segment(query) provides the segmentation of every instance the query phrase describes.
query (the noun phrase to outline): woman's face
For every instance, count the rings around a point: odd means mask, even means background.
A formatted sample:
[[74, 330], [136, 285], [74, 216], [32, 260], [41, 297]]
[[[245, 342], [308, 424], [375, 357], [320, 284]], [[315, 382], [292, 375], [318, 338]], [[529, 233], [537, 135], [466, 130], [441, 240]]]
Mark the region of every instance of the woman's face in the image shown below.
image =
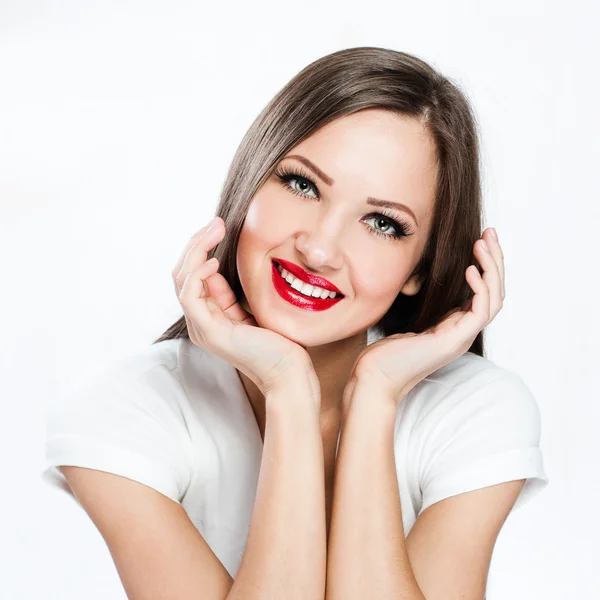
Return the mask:
[[[428, 238], [434, 203], [436, 169], [433, 143], [422, 126], [416, 121], [384, 110], [370, 109], [334, 120], [289, 151], [253, 198], [239, 238], [237, 253], [238, 272], [248, 308], [260, 326], [273, 330], [306, 347], [320, 345], [347, 338], [366, 331], [386, 313], [399, 292], [409, 295], [418, 293], [420, 282], [411, 275]], [[273, 281], [272, 264], [273, 259], [283, 259], [329, 281], [343, 294], [343, 298], [324, 310], [316, 310], [312, 300], [303, 302], [301, 293], [279, 280], [296, 299], [291, 302], [282, 297]], [[404, 204], [405, 208], [376, 206], [367, 202], [369, 198]]]

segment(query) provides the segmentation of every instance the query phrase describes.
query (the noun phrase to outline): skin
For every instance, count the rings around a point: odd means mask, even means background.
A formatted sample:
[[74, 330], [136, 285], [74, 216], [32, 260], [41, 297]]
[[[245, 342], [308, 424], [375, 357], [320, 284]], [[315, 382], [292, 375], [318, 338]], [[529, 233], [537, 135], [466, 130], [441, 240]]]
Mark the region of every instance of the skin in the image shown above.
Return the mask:
[[[477, 334], [496, 316], [504, 297], [503, 254], [492, 229], [488, 228], [474, 246], [474, 254], [484, 271], [483, 278], [473, 265], [464, 274], [475, 295], [469, 307], [457, 307], [437, 325], [420, 334], [411, 333], [394, 335], [367, 346], [367, 330], [388, 310], [399, 291], [409, 296], [419, 292], [420, 283], [413, 273], [430, 233], [437, 173], [433, 143], [418, 122], [389, 112], [372, 110], [345, 117], [329, 124], [293, 149], [277, 166], [294, 165], [295, 174], [285, 184], [274, 173], [254, 196], [242, 229], [236, 259], [244, 294], [236, 299], [224, 278], [216, 272], [216, 260], [206, 262], [196, 271], [198, 278], [182, 278], [224, 235], [222, 220], [215, 224], [212, 233], [204, 227], [189, 243], [173, 273], [180, 302], [191, 316], [191, 333], [202, 338], [212, 320], [221, 319], [219, 339], [236, 337], [234, 362], [250, 341], [251, 349], [258, 334], [264, 337], [271, 354], [260, 358], [277, 362], [287, 351], [297, 366], [303, 357], [293, 358], [288, 342], [303, 349], [315, 372], [307, 373], [313, 382], [316, 376], [320, 390], [318, 401], [325, 473], [327, 532], [331, 515], [337, 439], [342, 423], [360, 402], [355, 400], [354, 387], [367, 392], [357, 396], [388, 404], [396, 402], [428, 374], [467, 351]], [[271, 288], [271, 257], [284, 257], [332, 280], [346, 297], [326, 312], [312, 313], [288, 304]], [[372, 216], [381, 211], [365, 202], [367, 195], [385, 198], [381, 184], [368, 192], [364, 183], [374, 181], [367, 168], [377, 169], [405, 194], [395, 198], [408, 205], [414, 220], [400, 212], [395, 219], [408, 222], [408, 237], [373, 235], [372, 231], [393, 232], [396, 226], [389, 221], [380, 222]], [[264, 441], [266, 420], [265, 399], [253, 381], [238, 369]], [[314, 176], [306, 165], [288, 155], [301, 155], [317, 164]], [[232, 321], [249, 323], [255, 331], [232, 327]], [[325, 165], [324, 148], [336, 159]], [[396, 168], [385, 158], [395, 150]], [[349, 175], [337, 174], [342, 160]], [[197, 300], [210, 291], [205, 305]], [[473, 511], [459, 509], [461, 519]], [[193, 328], [196, 320], [200, 325], [200, 333]], [[424, 532], [427, 536], [441, 524]], [[419, 201], [411, 202], [411, 192]], [[360, 132], [361, 145], [355, 142]], [[506, 485], [497, 493], [505, 494]], [[199, 285], [205, 279], [205, 290]]]
[[[319, 191], [298, 178], [289, 182], [303, 197], [287, 190], [274, 173], [254, 195], [240, 235], [237, 254], [238, 271], [244, 294], [241, 305], [254, 316], [259, 325], [279, 333], [301, 345], [307, 350], [321, 386], [321, 423], [325, 453], [334, 456], [341, 416], [344, 388], [358, 356], [367, 346], [367, 330], [385, 314], [398, 294], [415, 295], [421, 284], [412, 274], [427, 241], [431, 227], [437, 171], [433, 142], [421, 124], [413, 119], [378, 109], [370, 109], [340, 118], [326, 125], [285, 154], [305, 156], [335, 182], [330, 186], [295, 159], [283, 159], [278, 163], [309, 174]], [[314, 312], [297, 308], [280, 298], [271, 283], [271, 257], [282, 257], [328, 279], [344, 293], [345, 299], [326, 311]], [[368, 231], [374, 228], [389, 235], [394, 231], [391, 224], [382, 225], [368, 215], [382, 210], [365, 202], [369, 196], [403, 203], [411, 209], [418, 222], [404, 211], [385, 209], [397, 221], [407, 222], [413, 234], [399, 239], [378, 236]], [[264, 397], [253, 382], [238, 370], [256, 417], [263, 439], [266, 419]]]
[[[279, 597], [282, 589], [300, 589], [303, 597], [326, 597], [330, 600], [373, 597], [473, 599], [483, 596], [494, 543], [525, 481], [512, 481], [445, 498], [423, 511], [405, 541], [392, 442], [397, 403], [422, 378], [467, 350], [479, 331], [495, 317], [504, 299], [504, 257], [493, 231], [486, 231], [473, 250], [485, 274], [470, 266], [464, 274], [475, 295], [469, 308], [459, 308], [427, 332], [394, 335], [366, 347], [366, 330], [383, 315], [399, 291], [414, 295], [420, 286], [411, 274], [429, 233], [431, 208], [424, 191], [432, 182], [425, 157], [432, 150], [417, 124], [393, 115], [369, 112], [335, 122], [293, 151], [306, 153], [337, 181], [329, 190], [319, 182], [321, 200], [302, 199], [284, 190], [280, 182], [268, 181], [255, 197], [240, 240], [238, 264], [247, 298], [245, 311], [207, 253], [224, 235], [222, 219], [212, 230], [205, 227], [189, 241], [173, 272], [175, 287], [185, 315], [191, 341], [237, 363], [255, 377], [272, 400], [275, 389], [287, 410], [270, 409], [275, 425], [268, 438], [247, 550], [235, 583], [179, 504], [129, 478], [74, 466], [62, 466], [69, 485], [106, 540], [129, 596], [194, 596]], [[326, 314], [302, 311], [280, 300], [270, 286], [270, 256], [283, 256], [331, 279], [347, 297]], [[366, 214], [379, 212], [362, 206], [359, 194], [391, 199], [389, 192], [408, 192], [402, 199], [418, 214], [419, 227], [415, 236], [392, 241], [367, 234]], [[301, 372], [305, 352], [298, 352], [298, 343], [308, 351], [323, 391], [320, 398], [326, 481], [326, 528], [323, 536], [319, 432], [308, 404], [315, 397], [311, 370]], [[341, 408], [344, 424], [336, 467], [332, 536], [328, 538], [333, 490], [330, 476], [338, 427], [333, 417]], [[255, 412], [264, 415], [264, 399], [253, 384], [239, 370]], [[301, 452], [288, 440], [299, 429], [307, 434]], [[148, 522], [163, 525], [163, 532], [147, 527]], [[277, 376], [277, 364], [284, 362], [283, 376]], [[264, 440], [264, 418], [258, 420]], [[287, 368], [286, 355], [294, 368]]]
[[[426, 332], [391, 335], [367, 347], [367, 329], [383, 316], [399, 292], [413, 296], [421, 285], [413, 273], [430, 233], [437, 173], [433, 143], [418, 122], [384, 111], [369, 110], [334, 121], [291, 150], [282, 161], [291, 162], [290, 154], [301, 155], [317, 164], [315, 175], [294, 163], [297, 174], [282, 182], [275, 172], [254, 196], [238, 242], [237, 265], [244, 294], [237, 299], [224, 278], [217, 272], [217, 260], [206, 261], [207, 252], [224, 236], [222, 220], [216, 219], [212, 230], [206, 227], [193, 237], [173, 272], [177, 293], [185, 313], [191, 340], [198, 345], [208, 344], [253, 375], [253, 380], [237, 369], [265, 441], [266, 399], [261, 395], [279, 388], [279, 395], [294, 406], [318, 399], [325, 479], [326, 596], [345, 598], [375, 596], [446, 599], [450, 589], [456, 598], [481, 598], [496, 538], [526, 480], [511, 481], [443, 499], [421, 514], [405, 541], [392, 445], [398, 402], [423, 378], [468, 350], [478, 333], [495, 318], [504, 300], [504, 257], [493, 228], [488, 228], [474, 245], [474, 254], [484, 273], [471, 264], [464, 275], [474, 294], [467, 306], [456, 307]], [[331, 280], [346, 296], [326, 313], [305, 311], [283, 301], [271, 286], [271, 261], [273, 257], [287, 258]], [[415, 215], [407, 236], [398, 239], [368, 232], [393, 229], [397, 225], [372, 217], [381, 211], [363, 202], [369, 196], [406, 203]], [[313, 368], [297, 379], [309, 360]], [[264, 349], [257, 360], [256, 345]], [[219, 347], [216, 340], [230, 342]]]

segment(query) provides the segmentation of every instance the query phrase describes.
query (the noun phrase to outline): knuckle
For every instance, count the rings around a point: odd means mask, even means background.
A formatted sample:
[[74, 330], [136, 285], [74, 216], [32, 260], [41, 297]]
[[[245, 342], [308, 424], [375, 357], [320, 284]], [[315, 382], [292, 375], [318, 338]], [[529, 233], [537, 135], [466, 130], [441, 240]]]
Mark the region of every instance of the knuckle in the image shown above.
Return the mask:
[[175, 281], [179, 289], [180, 288], [181, 289], [186, 278], [188, 274], [188, 273], [181, 272], [175, 276]]
[[190, 297], [188, 293], [180, 288], [178, 290], [178, 296], [180, 303], [187, 305], [190, 301]]

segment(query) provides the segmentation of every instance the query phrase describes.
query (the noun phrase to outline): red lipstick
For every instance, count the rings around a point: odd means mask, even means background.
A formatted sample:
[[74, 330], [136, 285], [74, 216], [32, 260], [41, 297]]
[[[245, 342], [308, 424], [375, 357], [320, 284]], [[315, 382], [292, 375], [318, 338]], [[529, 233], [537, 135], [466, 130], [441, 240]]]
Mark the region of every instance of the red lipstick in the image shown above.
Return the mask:
[[316, 275], [310, 274], [299, 266], [286, 260], [278, 258], [272, 259], [279, 264], [284, 269], [303, 281], [311, 285], [320, 287], [329, 291], [333, 291], [343, 296], [342, 292], [334, 285], [326, 279]]
[[[310, 297], [302, 294], [290, 286], [280, 273], [276, 261], [280, 259], [276, 259], [272, 261], [272, 279], [275, 289], [282, 298], [295, 306], [306, 310], [317, 311], [325, 310], [336, 304], [343, 299], [343, 296], [325, 299]], [[325, 289], [334, 288], [329, 291], [338, 291], [336, 287], [322, 278], [313, 276], [317, 280], [325, 281], [328, 286], [319, 285]], [[282, 267], [289, 271], [295, 276], [294, 272], [282, 264]], [[291, 265], [297, 270], [304, 271], [295, 265]], [[281, 262], [290, 265], [286, 260]]]

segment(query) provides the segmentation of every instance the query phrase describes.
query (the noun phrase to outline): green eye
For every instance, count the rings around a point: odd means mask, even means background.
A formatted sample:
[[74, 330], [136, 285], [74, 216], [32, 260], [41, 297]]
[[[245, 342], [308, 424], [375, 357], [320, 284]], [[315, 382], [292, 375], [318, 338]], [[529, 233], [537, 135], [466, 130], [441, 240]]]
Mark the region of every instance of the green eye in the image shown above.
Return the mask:
[[[319, 199], [320, 197], [318, 189], [315, 183], [310, 179], [308, 175], [297, 172], [286, 166], [280, 170], [276, 170], [274, 173], [284, 188], [292, 193], [304, 198]], [[397, 220], [392, 216], [383, 211], [379, 213], [372, 213], [367, 215], [366, 219], [375, 219], [382, 220], [393, 227], [394, 233], [391, 234], [383, 232], [371, 226], [367, 226], [369, 232], [382, 237], [394, 240], [398, 240], [413, 234], [409, 223]], [[305, 184], [308, 189], [314, 190], [315, 196], [309, 195], [303, 191], [300, 191], [291, 184], [292, 181], [299, 181]]]

